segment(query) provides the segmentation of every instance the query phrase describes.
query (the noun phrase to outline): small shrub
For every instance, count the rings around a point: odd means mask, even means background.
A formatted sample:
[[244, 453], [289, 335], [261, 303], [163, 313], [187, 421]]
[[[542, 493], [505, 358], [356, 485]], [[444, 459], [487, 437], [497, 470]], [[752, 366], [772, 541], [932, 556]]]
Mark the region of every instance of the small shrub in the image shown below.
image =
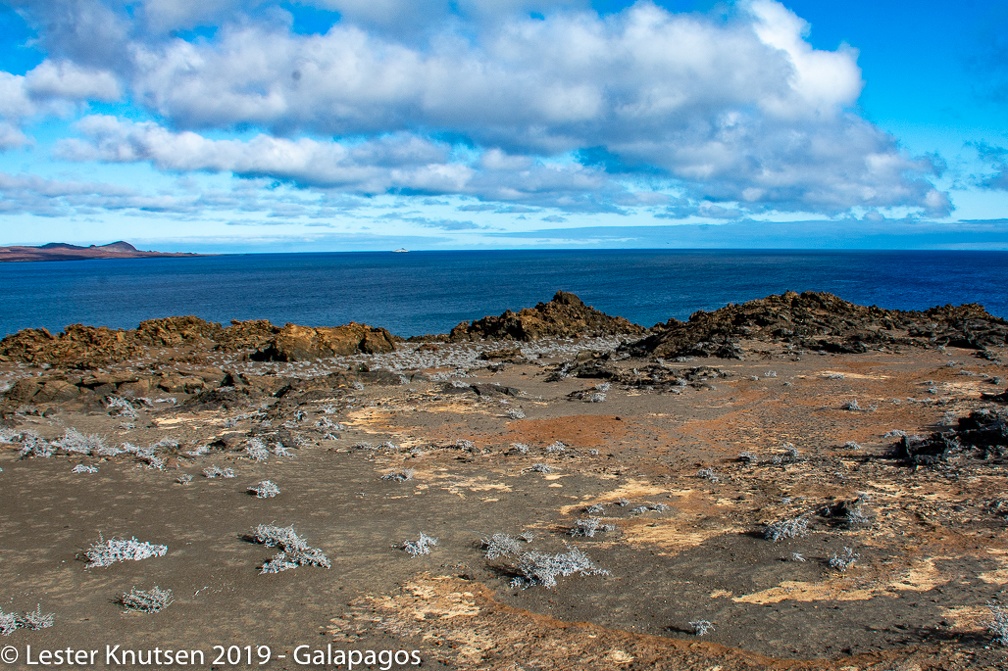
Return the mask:
[[605, 510], [604, 505], [599, 503], [588, 506], [584, 509], [584, 512], [589, 515], [596, 516], [604, 514]]
[[863, 449], [861, 445], [855, 441], [847, 441], [843, 446], [844, 448], [852, 450], [859, 450]]
[[551, 555], [539, 552], [525, 552], [519, 558], [514, 568], [515, 576], [511, 583], [513, 587], [527, 588], [536, 585], [540, 585], [548, 589], [557, 586], [557, 577], [566, 577], [576, 573], [582, 575], [608, 575], [608, 571], [600, 568], [594, 564], [584, 552], [574, 546], [568, 552]]
[[276, 497], [280, 493], [280, 489], [276, 484], [269, 480], [264, 480], [253, 486], [248, 487], [247, 490], [249, 494], [254, 494], [259, 499], [263, 499]]
[[694, 636], [703, 636], [715, 630], [714, 624], [707, 620], [696, 620], [689, 623], [693, 630]]
[[712, 483], [719, 483], [719, 478], [711, 468], [703, 468], [698, 470], [697, 475], [698, 478], [704, 479]]
[[23, 459], [34, 457], [49, 458], [55, 454], [56, 448], [43, 438], [33, 431], [26, 431], [21, 436], [21, 441], [22, 447], [19, 451], [18, 458]]
[[133, 537], [129, 539], [119, 539], [113, 538], [106, 541], [101, 539], [90, 547], [85, 553], [88, 560], [87, 568], [100, 567], [108, 567], [117, 562], [130, 561], [137, 561], [153, 557], [160, 557], [165, 555], [167, 551], [167, 546], [142, 542]]
[[553, 468], [547, 464], [543, 463], [536, 463], [530, 468], [534, 472], [546, 474], [553, 472]]
[[260, 574], [266, 574], [277, 573], [302, 566], [309, 565], [331, 568], [331, 562], [319, 548], [314, 548], [308, 545], [306, 540], [298, 535], [292, 526], [286, 527], [279, 527], [275, 525], [259, 524], [253, 532], [250, 538], [252, 542], [271, 547], [279, 548], [280, 552], [260, 567]]
[[270, 453], [265, 443], [259, 438], [253, 438], [248, 441], [245, 451], [247, 457], [257, 462], [265, 462], [268, 458]]
[[530, 448], [527, 444], [519, 442], [511, 443], [511, 450], [518, 454], [524, 455], [528, 454]]
[[222, 478], [226, 479], [236, 477], [233, 469], [229, 467], [222, 469], [215, 465], [204, 469], [203, 474], [208, 479]]
[[806, 558], [802, 554], [798, 552], [793, 552], [791, 555], [791, 561], [799, 562], [802, 563], [806, 562]]
[[116, 411], [116, 416], [132, 418], [136, 418], [138, 414], [134, 406], [125, 398], [118, 396], [108, 396], [106, 399], [106, 408], [109, 412]]
[[427, 555], [431, 553], [431, 548], [438, 544], [438, 539], [427, 535], [421, 531], [419, 538], [415, 541], [411, 540], [404, 541], [401, 548], [408, 553], [413, 558], [422, 555]]
[[804, 515], [793, 518], [776, 521], [767, 524], [764, 530], [764, 538], [775, 543], [787, 539], [804, 537], [808, 535], [808, 520]]
[[521, 550], [521, 545], [519, 540], [507, 534], [498, 532], [489, 537], [481, 539], [481, 547], [483, 551], [485, 560], [494, 560], [499, 558], [518, 554]]
[[596, 534], [608, 532], [615, 530], [617, 526], [610, 524], [603, 524], [599, 518], [593, 517], [577, 519], [568, 532], [572, 537], [594, 537]]
[[844, 547], [841, 554], [834, 553], [829, 559], [827, 563], [830, 568], [843, 572], [847, 571], [859, 558], [859, 554], [855, 552], [849, 547]]
[[512, 408], [508, 410], [507, 415], [509, 419], [516, 420], [524, 419], [526, 417], [526, 413], [520, 408]]
[[66, 428], [64, 437], [54, 442], [53, 445], [69, 453], [76, 453], [88, 455], [95, 454], [99, 454], [109, 450], [102, 437], [96, 434], [86, 435], [74, 428]]
[[412, 480], [415, 474], [415, 470], [411, 468], [408, 468], [403, 470], [391, 472], [381, 476], [381, 479], [387, 481], [400, 482], [404, 482]]
[[546, 447], [545, 450], [547, 454], [561, 454], [566, 451], [567, 447], [563, 442], [559, 441], [555, 441], [555, 442]]
[[26, 612], [18, 618], [17, 627], [35, 631], [52, 627], [54, 623], [54, 613], [43, 614], [38, 604], [36, 610]]
[[8, 636], [14, 632], [18, 627], [18, 616], [14, 613], [7, 613], [0, 609], [0, 635], [4, 636]]
[[997, 605], [987, 605], [991, 612], [992, 619], [987, 624], [987, 632], [994, 636], [993, 642], [1002, 646], [1008, 646], [1008, 611], [1002, 607]]
[[149, 613], [158, 613], [172, 603], [172, 591], [163, 589], [157, 586], [155, 586], [149, 590], [139, 590], [134, 587], [132, 587], [129, 593], [124, 593], [120, 598], [120, 602], [126, 609]]

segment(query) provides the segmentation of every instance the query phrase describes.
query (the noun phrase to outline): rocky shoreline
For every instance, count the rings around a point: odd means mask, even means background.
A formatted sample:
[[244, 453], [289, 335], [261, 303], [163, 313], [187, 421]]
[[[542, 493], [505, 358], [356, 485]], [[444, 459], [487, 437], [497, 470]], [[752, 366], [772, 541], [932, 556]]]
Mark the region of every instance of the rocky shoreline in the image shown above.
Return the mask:
[[0, 340], [0, 555], [9, 579], [0, 589], [0, 619], [9, 616], [8, 643], [63, 647], [103, 641], [189, 646], [227, 639], [290, 651], [308, 641], [345, 647], [414, 649], [430, 668], [671, 669], [997, 669], [1008, 661], [994, 629], [1008, 595], [1008, 506], [1002, 489], [1008, 457], [1006, 398], [1008, 323], [973, 304], [907, 312], [858, 306], [828, 294], [790, 292], [644, 328], [593, 309], [572, 294], [559, 291], [548, 303], [461, 323], [449, 333], [402, 339], [375, 325], [313, 327], [255, 321], [218, 324], [189, 316], [149, 320], [128, 331], [74, 325], [57, 334], [29, 328]]

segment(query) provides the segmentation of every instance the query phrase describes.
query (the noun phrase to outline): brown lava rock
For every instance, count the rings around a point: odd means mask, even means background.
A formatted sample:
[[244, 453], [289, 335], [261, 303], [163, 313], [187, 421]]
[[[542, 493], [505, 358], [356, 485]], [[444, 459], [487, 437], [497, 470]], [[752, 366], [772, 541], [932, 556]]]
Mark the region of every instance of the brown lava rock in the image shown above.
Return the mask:
[[366, 353], [371, 354], [395, 351], [395, 337], [385, 329], [352, 322], [338, 327], [309, 327], [287, 324], [270, 342], [266, 348], [256, 353], [253, 358], [258, 360], [275, 361], [302, 361], [328, 357]]
[[527, 341], [551, 337], [571, 338], [619, 335], [638, 335], [644, 332], [643, 328], [621, 317], [612, 317], [584, 304], [576, 295], [559, 290], [548, 303], [538, 303], [535, 307], [523, 309], [516, 313], [509, 310], [498, 316], [489, 316], [470, 322], [462, 322], [451, 331], [448, 339], [452, 342], [469, 341], [485, 339]]

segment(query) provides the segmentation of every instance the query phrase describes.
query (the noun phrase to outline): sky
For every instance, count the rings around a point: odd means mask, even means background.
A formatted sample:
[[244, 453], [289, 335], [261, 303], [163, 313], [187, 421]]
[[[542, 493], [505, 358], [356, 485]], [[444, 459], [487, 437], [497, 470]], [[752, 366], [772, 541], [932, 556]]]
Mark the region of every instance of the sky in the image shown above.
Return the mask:
[[1008, 2], [982, 1], [667, 0], [200, 0], [0, 0], [0, 244], [101, 244], [117, 240], [164, 251], [235, 252], [546, 248], [805, 248], [1008, 249], [1008, 19]]

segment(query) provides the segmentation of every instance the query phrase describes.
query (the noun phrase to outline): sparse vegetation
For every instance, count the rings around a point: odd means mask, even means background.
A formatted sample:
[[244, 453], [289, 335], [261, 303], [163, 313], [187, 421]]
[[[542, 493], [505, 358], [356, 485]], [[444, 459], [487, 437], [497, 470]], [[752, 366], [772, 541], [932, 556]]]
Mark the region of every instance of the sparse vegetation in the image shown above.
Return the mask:
[[309, 546], [306, 540], [297, 534], [293, 526], [285, 527], [280, 527], [270, 524], [259, 524], [250, 536], [251, 542], [261, 544], [271, 548], [276, 547], [281, 551], [260, 567], [260, 574], [266, 574], [277, 573], [306, 565], [317, 566], [329, 569], [332, 563], [320, 549]]
[[134, 537], [129, 539], [115, 538], [107, 540], [100, 539], [89, 548], [85, 553], [88, 563], [87, 568], [106, 567], [118, 562], [143, 560], [148, 558], [165, 556], [168, 546], [139, 541]]
[[841, 572], [845, 572], [859, 559], [860, 555], [851, 548], [845, 546], [840, 554], [834, 553], [829, 559], [827, 563], [830, 568]]
[[596, 566], [585, 553], [576, 547], [572, 547], [565, 553], [549, 554], [533, 551], [523, 553], [513, 568], [514, 577], [511, 583], [512, 587], [526, 588], [539, 585], [550, 589], [557, 586], [557, 578], [578, 574], [586, 576], [591, 575], [609, 575], [607, 571]]
[[155, 586], [148, 590], [139, 590], [134, 587], [132, 587], [129, 593], [124, 593], [120, 598], [120, 603], [129, 610], [133, 610], [148, 613], [158, 613], [173, 602], [171, 591]]
[[698, 478], [706, 480], [712, 483], [719, 483], [719, 478], [711, 468], [703, 468], [698, 470], [697, 475]]
[[800, 538], [808, 535], [808, 518], [803, 515], [796, 517], [772, 522], [766, 525], [764, 532], [764, 538], [775, 543], [787, 539]]
[[614, 531], [616, 527], [615, 525], [602, 523], [600, 519], [595, 517], [577, 519], [568, 532], [572, 537], [593, 537], [597, 534]]
[[248, 494], [254, 494], [258, 499], [273, 498], [280, 494], [280, 489], [276, 484], [269, 480], [265, 480], [247, 488]]
[[715, 630], [714, 626], [710, 621], [701, 619], [689, 622], [695, 636], [703, 636]]
[[481, 546], [486, 560], [495, 560], [499, 558], [518, 554], [521, 550], [521, 544], [519, 540], [507, 534], [498, 532], [489, 537], [486, 537], [481, 540]]
[[235, 473], [232, 468], [228, 467], [222, 469], [215, 465], [204, 469], [203, 474], [207, 479], [215, 479], [219, 477], [226, 479], [235, 477]]
[[404, 482], [412, 480], [415, 474], [415, 470], [411, 468], [391, 472], [381, 476], [381, 480], [396, 482]]
[[991, 615], [991, 619], [987, 624], [987, 632], [993, 636], [992, 642], [1002, 646], [1008, 646], [1008, 610], [998, 605], [988, 604]]
[[429, 555], [432, 548], [438, 544], [438, 539], [427, 535], [422, 532], [417, 540], [408, 540], [403, 542], [402, 549], [413, 558], [423, 555]]

